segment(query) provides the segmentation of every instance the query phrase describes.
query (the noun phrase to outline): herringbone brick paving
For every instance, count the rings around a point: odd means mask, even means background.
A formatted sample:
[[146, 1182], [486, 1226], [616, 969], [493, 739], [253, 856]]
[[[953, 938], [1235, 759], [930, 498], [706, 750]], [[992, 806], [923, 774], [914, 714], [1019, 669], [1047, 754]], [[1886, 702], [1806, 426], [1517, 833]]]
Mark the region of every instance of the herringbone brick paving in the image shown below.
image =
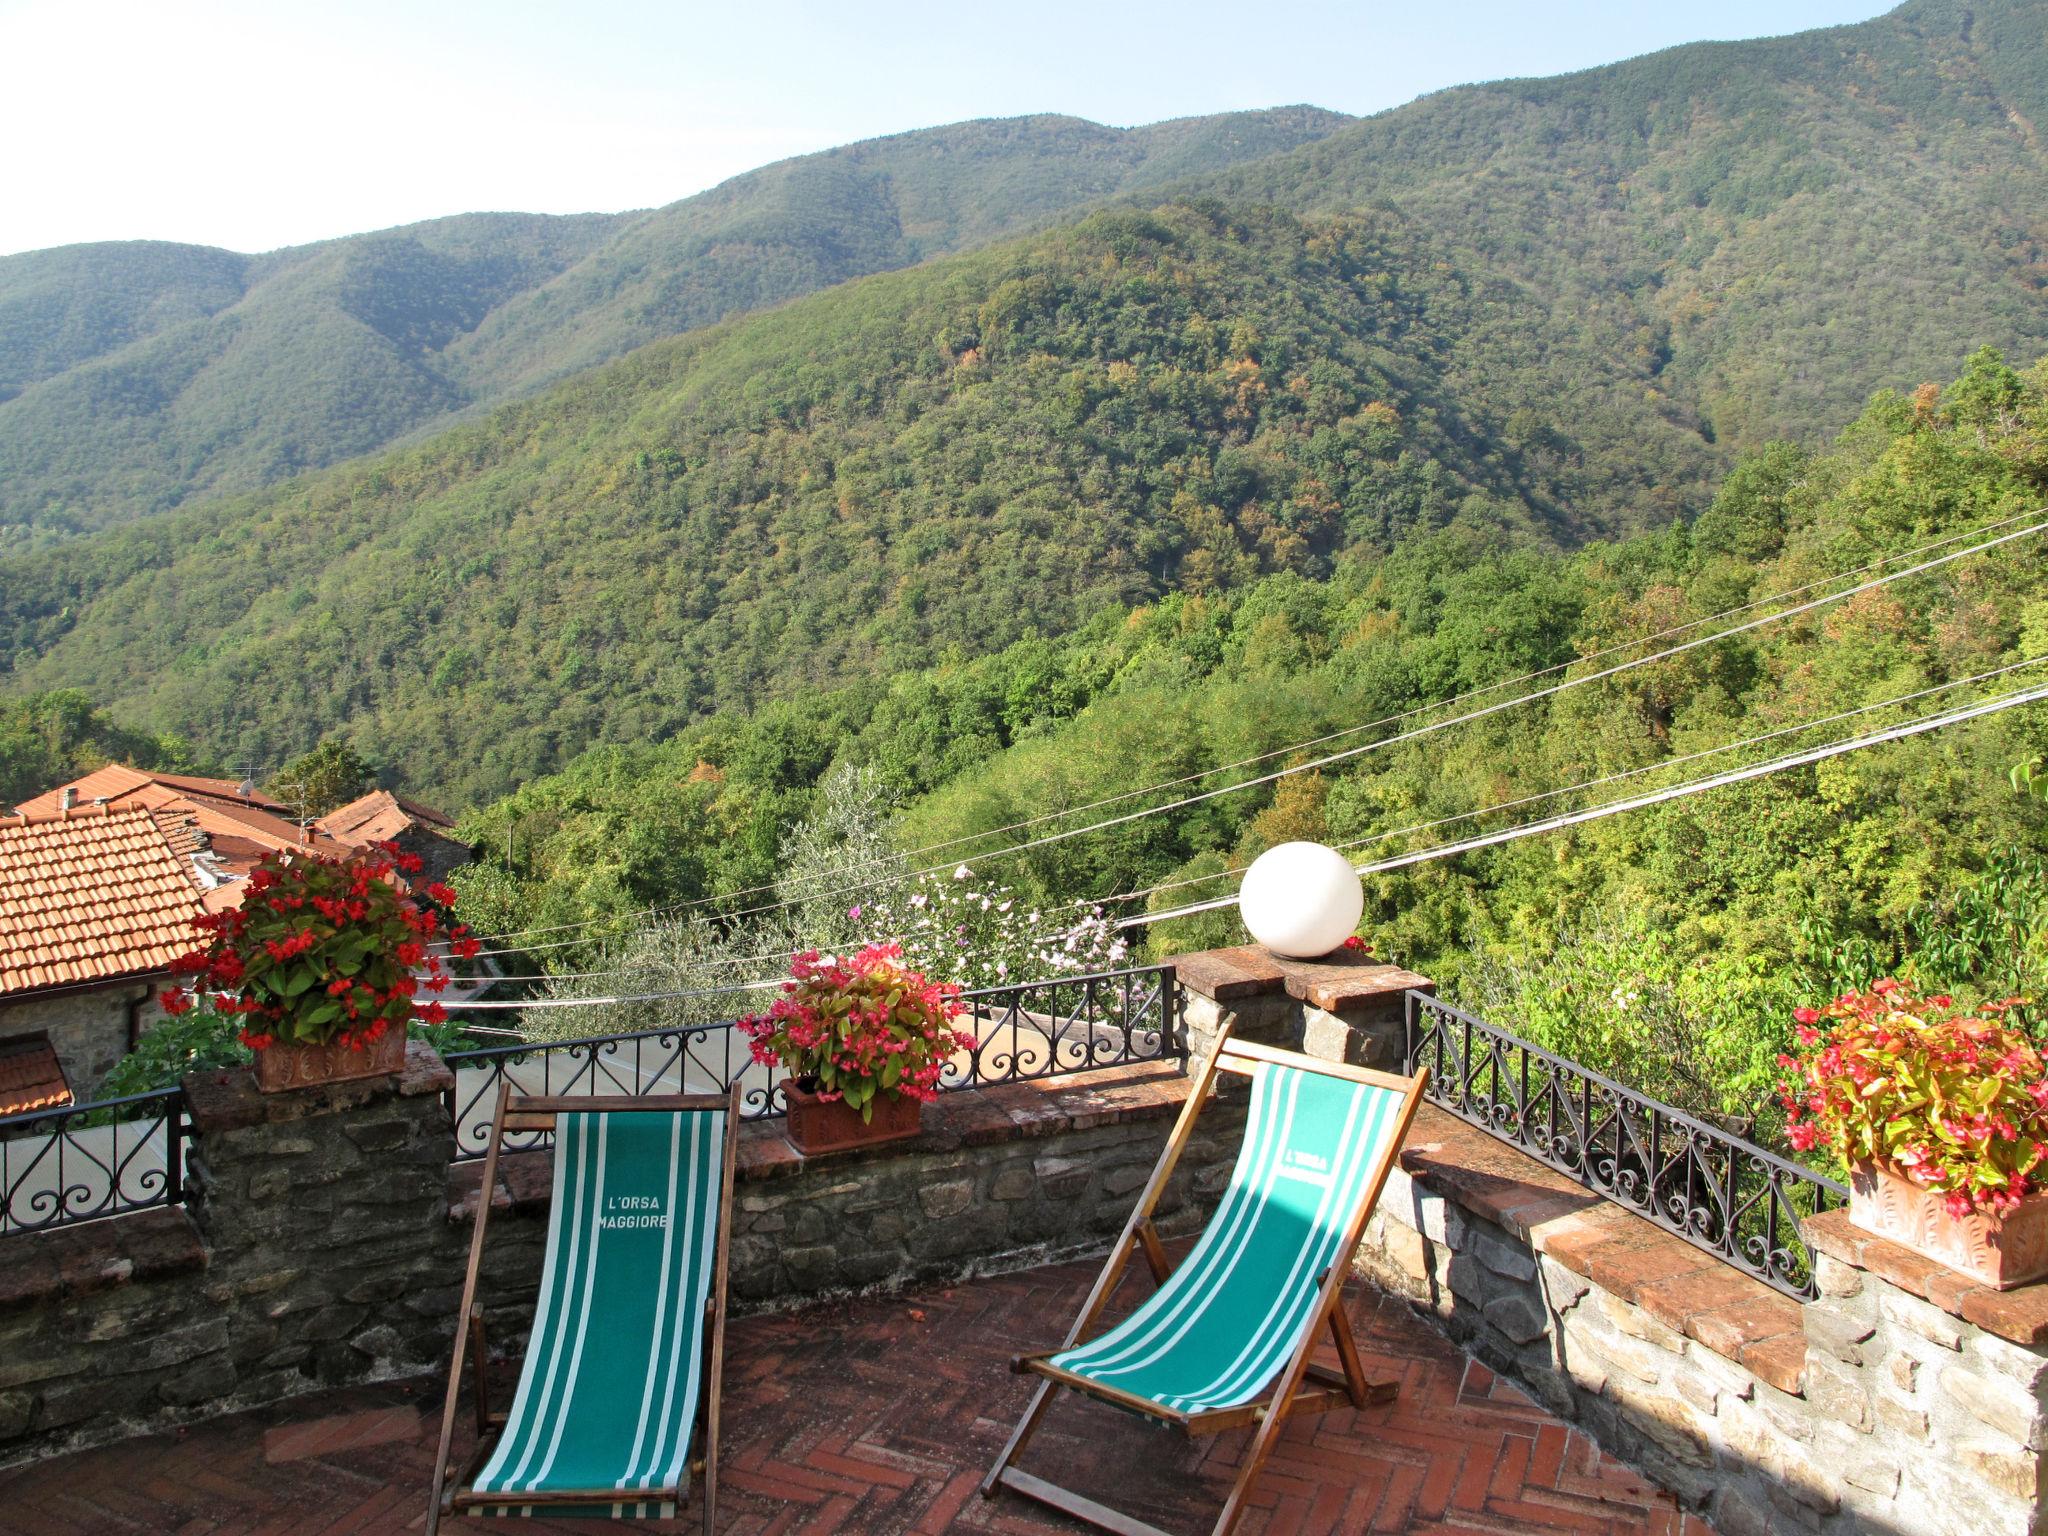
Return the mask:
[[[1031, 1382], [1007, 1372], [1010, 1355], [1057, 1342], [1092, 1276], [1092, 1267], [1065, 1265], [899, 1298], [863, 1300], [735, 1321], [729, 1329], [719, 1529], [728, 1536], [909, 1536], [954, 1531], [1040, 1536], [1082, 1528], [1011, 1494], [980, 1500], [975, 1486], [1023, 1407]], [[1292, 1424], [1259, 1483], [1244, 1536], [1320, 1536], [1372, 1532], [1706, 1536], [1707, 1527], [1453, 1346], [1400, 1302], [1364, 1289], [1349, 1299], [1369, 1372], [1401, 1381], [1398, 1400], [1359, 1412], [1341, 1411]], [[345, 1391], [0, 1473], [0, 1532], [20, 1536], [385, 1536], [422, 1529], [440, 1387], [434, 1382]], [[1206, 1532], [1249, 1436], [1245, 1431], [1201, 1442], [1069, 1395], [1048, 1417], [1023, 1464], [1172, 1531]], [[450, 1523], [443, 1529], [590, 1536], [590, 1520]], [[690, 1521], [611, 1526], [623, 1530], [701, 1531]]]

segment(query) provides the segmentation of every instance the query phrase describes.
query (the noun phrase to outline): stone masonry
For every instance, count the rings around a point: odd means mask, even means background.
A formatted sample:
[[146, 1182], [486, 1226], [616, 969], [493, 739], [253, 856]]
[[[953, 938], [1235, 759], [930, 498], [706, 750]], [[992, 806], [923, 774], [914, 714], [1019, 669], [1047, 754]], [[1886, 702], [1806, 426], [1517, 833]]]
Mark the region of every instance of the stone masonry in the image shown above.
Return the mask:
[[1415, 973], [1373, 960], [1369, 953], [1341, 951], [1317, 961], [1282, 959], [1257, 946], [1241, 946], [1176, 957], [1174, 962], [1183, 998], [1183, 1016], [1190, 1049], [1197, 1058], [1207, 1053], [1227, 1019], [1235, 1038], [1261, 1041], [1352, 1064], [1397, 1070], [1405, 1050], [1405, 994], [1411, 990], [1433, 995], [1435, 983]]
[[157, 1209], [0, 1241], [0, 1462], [66, 1442], [89, 1441], [286, 1397], [325, 1385], [376, 1379], [432, 1367], [444, 1348], [461, 1258], [442, 1236], [449, 1132], [441, 1095], [453, 1082], [437, 1055], [414, 1045], [403, 1075], [276, 1096], [259, 1096], [248, 1073], [196, 1075], [185, 1084], [196, 1144], [188, 1165], [188, 1207]]
[[0, 1037], [46, 1032], [75, 1098], [82, 1101], [97, 1097], [104, 1078], [132, 1048], [131, 1027], [142, 1033], [164, 1018], [157, 1000], [157, 978], [144, 977], [114, 982], [103, 986], [35, 995], [0, 1004]]
[[194, 1075], [185, 1084], [196, 1146], [188, 1163], [188, 1206], [210, 1254], [207, 1294], [227, 1325], [236, 1399], [268, 1402], [322, 1385], [414, 1374], [434, 1368], [445, 1352], [462, 1276], [462, 1258], [441, 1232], [451, 1136], [444, 1097], [454, 1077], [432, 1049], [412, 1041], [402, 1074], [275, 1095], [260, 1093], [247, 1071]]

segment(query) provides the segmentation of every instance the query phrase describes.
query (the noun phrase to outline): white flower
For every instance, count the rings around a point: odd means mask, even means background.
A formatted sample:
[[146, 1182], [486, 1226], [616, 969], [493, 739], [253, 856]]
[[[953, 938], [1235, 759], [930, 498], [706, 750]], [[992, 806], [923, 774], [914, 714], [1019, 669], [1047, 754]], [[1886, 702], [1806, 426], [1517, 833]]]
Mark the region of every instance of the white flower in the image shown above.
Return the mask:
[[912, 896], [910, 900], [910, 905], [914, 908], [923, 908], [927, 903], [927, 896], [921, 892]]
[[952, 878], [956, 881], [966, 880], [970, 877], [971, 872], [968, 866], [962, 864], [956, 868]]

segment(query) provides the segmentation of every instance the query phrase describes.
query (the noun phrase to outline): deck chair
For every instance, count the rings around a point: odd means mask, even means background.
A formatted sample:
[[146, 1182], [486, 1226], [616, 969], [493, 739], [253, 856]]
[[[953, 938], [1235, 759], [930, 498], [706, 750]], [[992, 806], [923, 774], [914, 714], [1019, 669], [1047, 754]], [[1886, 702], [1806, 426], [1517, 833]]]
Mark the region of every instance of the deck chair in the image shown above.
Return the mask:
[[[1396, 1386], [1367, 1380], [1340, 1296], [1357, 1246], [1421, 1099], [1428, 1073], [1408, 1079], [1224, 1038], [1204, 1062], [1183, 1111], [1129, 1221], [1060, 1350], [1018, 1357], [1012, 1368], [1043, 1377], [1025, 1414], [980, 1489], [985, 1498], [1003, 1486], [1119, 1536], [1166, 1536], [1155, 1527], [1015, 1467], [1057, 1388], [1067, 1388], [1199, 1436], [1253, 1424], [1258, 1427], [1213, 1532], [1231, 1533], [1287, 1416], [1391, 1400]], [[1219, 1207], [1178, 1268], [1171, 1265], [1151, 1217], [1220, 1070], [1251, 1078], [1251, 1098], [1243, 1145]], [[1143, 1254], [1159, 1287], [1128, 1318], [1094, 1337], [1090, 1335], [1134, 1251]], [[1312, 1349], [1327, 1331], [1336, 1346], [1341, 1372], [1311, 1362]]]
[[[426, 1532], [434, 1536], [444, 1515], [531, 1515], [539, 1513], [667, 1519], [683, 1505], [693, 1473], [701, 1470], [704, 1529], [713, 1529], [728, 1244], [739, 1094], [556, 1098], [515, 1096], [506, 1084], [496, 1104], [444, 1408]], [[477, 1289], [502, 1141], [508, 1132], [554, 1132], [553, 1193], [537, 1306], [512, 1404], [494, 1413], [485, 1377], [486, 1343]], [[448, 1485], [449, 1465], [466, 1354], [472, 1369], [479, 1444], [461, 1475]]]

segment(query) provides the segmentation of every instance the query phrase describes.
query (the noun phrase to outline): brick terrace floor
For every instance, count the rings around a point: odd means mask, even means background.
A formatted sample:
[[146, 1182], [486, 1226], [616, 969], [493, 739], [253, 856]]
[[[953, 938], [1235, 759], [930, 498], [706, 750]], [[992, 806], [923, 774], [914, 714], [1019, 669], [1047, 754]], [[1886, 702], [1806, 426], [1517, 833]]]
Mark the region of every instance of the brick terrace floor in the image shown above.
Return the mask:
[[[1095, 1270], [1068, 1264], [931, 1291], [740, 1319], [730, 1324], [718, 1531], [739, 1536], [985, 1532], [1032, 1536], [1085, 1529], [1008, 1492], [983, 1502], [975, 1487], [1023, 1407], [1031, 1382], [1007, 1372], [1008, 1356], [1058, 1341]], [[1244, 1536], [1314, 1536], [1335, 1532], [1638, 1533], [1707, 1536], [1708, 1527], [1448, 1342], [1403, 1302], [1361, 1287], [1349, 1301], [1370, 1374], [1402, 1382], [1398, 1401], [1359, 1412], [1340, 1411], [1292, 1424], [1260, 1480]], [[422, 1529], [439, 1403], [438, 1383], [416, 1382], [320, 1395], [272, 1409], [0, 1472], [0, 1531], [10, 1536], [383, 1536]], [[1064, 1393], [1022, 1463], [1172, 1531], [1207, 1532], [1250, 1432], [1200, 1442]], [[590, 1534], [591, 1520], [444, 1522], [443, 1530]], [[610, 1526], [617, 1530], [701, 1531], [694, 1520]]]

